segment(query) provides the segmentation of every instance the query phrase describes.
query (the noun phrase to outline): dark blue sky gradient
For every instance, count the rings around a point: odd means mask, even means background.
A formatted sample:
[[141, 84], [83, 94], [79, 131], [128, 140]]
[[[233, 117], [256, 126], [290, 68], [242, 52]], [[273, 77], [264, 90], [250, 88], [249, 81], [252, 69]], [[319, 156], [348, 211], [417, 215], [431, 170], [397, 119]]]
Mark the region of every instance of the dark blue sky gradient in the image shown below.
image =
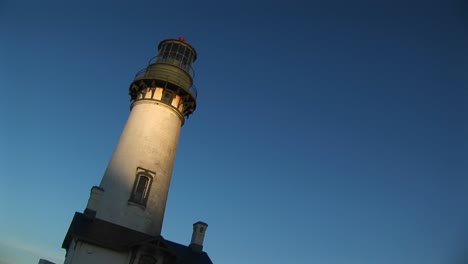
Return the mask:
[[0, 77], [2, 81], [0, 147], [0, 263], [35, 263], [40, 256], [58, 262], [66, 254], [60, 247], [74, 212], [84, 210], [90, 187], [99, 183], [128, 115], [129, 105], [128, 87], [135, 73], [146, 66], [148, 60], [156, 54], [158, 41], [182, 35], [197, 49], [199, 57], [194, 65], [199, 96], [197, 110], [182, 129], [163, 230], [163, 237], [184, 244], [189, 244], [192, 223], [201, 219], [209, 224], [204, 247], [215, 263], [415, 264], [457, 263], [468, 250], [468, 4], [463, 1], [356, 1], [235, 1], [223, 3], [216, 1], [0, 1]]

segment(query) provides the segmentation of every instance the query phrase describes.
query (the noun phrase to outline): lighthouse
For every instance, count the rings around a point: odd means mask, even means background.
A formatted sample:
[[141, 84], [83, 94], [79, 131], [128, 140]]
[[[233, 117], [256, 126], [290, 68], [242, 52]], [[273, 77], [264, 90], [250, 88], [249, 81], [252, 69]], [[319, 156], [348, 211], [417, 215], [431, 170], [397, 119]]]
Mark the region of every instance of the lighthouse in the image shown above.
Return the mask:
[[83, 213], [76, 212], [62, 245], [67, 251], [65, 264], [95, 263], [150, 264], [179, 263], [212, 263], [203, 249], [203, 241], [208, 224], [201, 222], [194, 223], [192, 239], [188, 246], [169, 241], [160, 236], [180, 131], [185, 121], [196, 109], [197, 91], [193, 83], [194, 73], [192, 65], [197, 59], [197, 51], [181, 37], [177, 39], [167, 39], [159, 42], [157, 55], [150, 60], [147, 67], [137, 73], [129, 88], [130, 102], [130, 114], [99, 185], [92, 187], [87, 205]]
[[196, 60], [197, 56], [195, 49], [181, 38], [164, 40], [158, 46], [158, 55], [150, 63], [148, 67], [137, 74], [129, 89], [131, 100], [131, 111], [126, 124], [99, 187], [105, 189], [96, 211], [96, 217], [133, 229], [153, 235], [159, 235], [161, 230], [166, 202], [173, 168], [180, 129], [184, 122], [185, 118], [194, 112], [196, 105], [196, 91], [193, 85], [193, 76], [192, 63]]

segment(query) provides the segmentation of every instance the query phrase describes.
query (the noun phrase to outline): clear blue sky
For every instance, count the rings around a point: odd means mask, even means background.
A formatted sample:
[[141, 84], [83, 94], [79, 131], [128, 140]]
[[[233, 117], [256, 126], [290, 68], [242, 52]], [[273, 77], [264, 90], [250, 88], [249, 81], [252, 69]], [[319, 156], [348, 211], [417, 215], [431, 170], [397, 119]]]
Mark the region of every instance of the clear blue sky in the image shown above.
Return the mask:
[[194, 65], [199, 96], [197, 110], [182, 129], [162, 234], [167, 239], [185, 244], [190, 242], [192, 223], [201, 219], [209, 224], [204, 246], [214, 263], [404, 264], [454, 264], [468, 249], [468, 7], [467, 1], [243, 1], [35, 1], [0, 1], [0, 121], [0, 263], [34, 264], [41, 257], [60, 262], [65, 253], [61, 244], [75, 211], [83, 211], [91, 187], [99, 183], [129, 113], [128, 87], [135, 73], [146, 66], [148, 60], [156, 54], [158, 41], [182, 35], [198, 50], [199, 58]]

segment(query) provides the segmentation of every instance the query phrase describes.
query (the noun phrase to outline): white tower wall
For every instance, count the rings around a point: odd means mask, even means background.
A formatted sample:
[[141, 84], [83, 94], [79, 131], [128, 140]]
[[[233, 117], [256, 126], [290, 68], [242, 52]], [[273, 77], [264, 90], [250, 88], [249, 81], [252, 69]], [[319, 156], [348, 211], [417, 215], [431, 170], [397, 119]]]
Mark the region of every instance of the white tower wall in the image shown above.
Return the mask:
[[[124, 129], [103, 177], [100, 186], [105, 190], [97, 211], [96, 217], [123, 226], [152, 235], [159, 235], [161, 231], [164, 213], [175, 157], [178, 140], [183, 118], [175, 109], [161, 102], [150, 100], [140, 100], [135, 102]], [[153, 180], [150, 186], [146, 207], [129, 201], [133, 190], [138, 170], [142, 169], [152, 171]]]

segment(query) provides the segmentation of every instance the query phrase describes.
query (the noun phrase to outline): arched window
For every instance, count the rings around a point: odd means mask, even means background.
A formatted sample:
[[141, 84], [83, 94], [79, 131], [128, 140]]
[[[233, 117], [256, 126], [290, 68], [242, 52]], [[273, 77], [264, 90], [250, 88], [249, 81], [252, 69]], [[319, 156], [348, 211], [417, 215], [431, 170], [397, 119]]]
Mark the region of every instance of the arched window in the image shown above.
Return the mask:
[[149, 195], [151, 185], [153, 180], [153, 176], [155, 173], [145, 169], [139, 168], [138, 167], [136, 177], [134, 185], [129, 201], [135, 203], [145, 206]]

